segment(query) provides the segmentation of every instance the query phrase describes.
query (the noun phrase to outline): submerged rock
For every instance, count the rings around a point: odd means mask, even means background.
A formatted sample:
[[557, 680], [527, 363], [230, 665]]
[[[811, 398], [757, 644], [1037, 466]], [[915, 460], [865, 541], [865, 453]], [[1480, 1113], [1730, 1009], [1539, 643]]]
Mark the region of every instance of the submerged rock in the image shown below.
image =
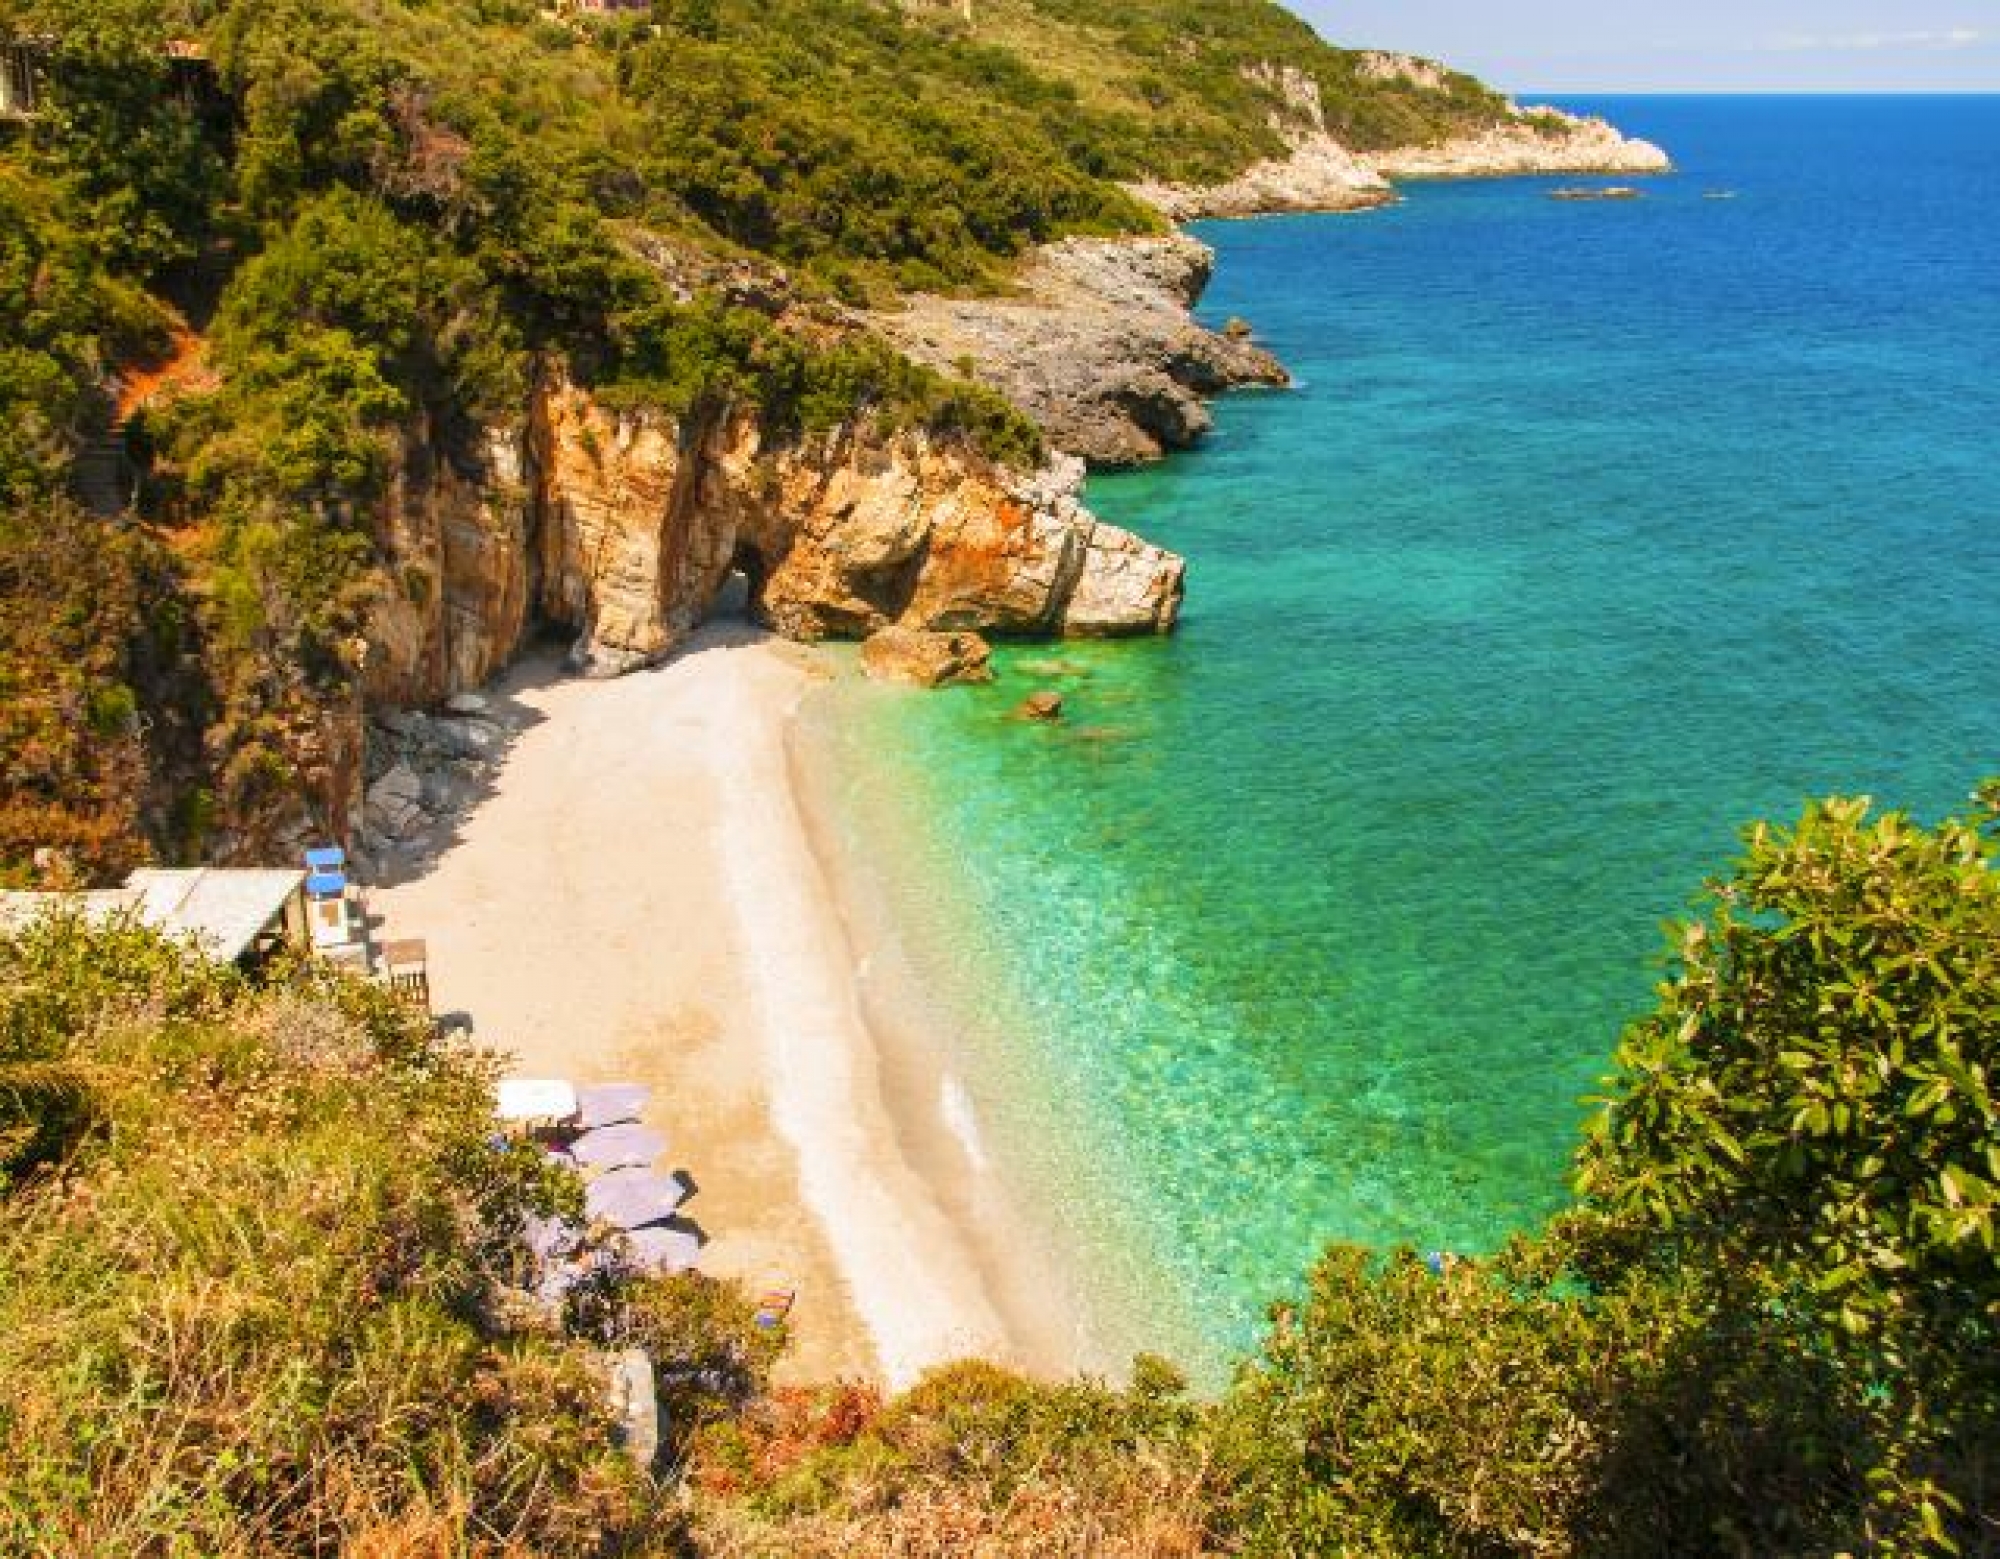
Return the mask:
[[862, 645], [861, 656], [864, 671], [871, 679], [931, 688], [958, 683], [986, 683], [994, 679], [990, 666], [990, 645], [975, 632], [934, 632], [890, 626], [870, 636]]
[[1063, 695], [1052, 690], [1038, 690], [1027, 697], [1015, 710], [1017, 717], [1031, 721], [1046, 722], [1058, 721], [1062, 716], [1064, 704]]

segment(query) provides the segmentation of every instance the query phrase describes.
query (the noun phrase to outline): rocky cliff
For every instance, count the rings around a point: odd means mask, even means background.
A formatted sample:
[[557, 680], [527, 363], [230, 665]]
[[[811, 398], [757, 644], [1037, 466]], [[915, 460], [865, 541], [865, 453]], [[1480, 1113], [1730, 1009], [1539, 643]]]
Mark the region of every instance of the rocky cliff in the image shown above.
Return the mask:
[[[1229, 181], [1209, 186], [1146, 182], [1127, 187], [1174, 222], [1310, 211], [1349, 211], [1391, 202], [1394, 179], [1487, 177], [1543, 173], [1655, 174], [1670, 171], [1670, 159], [1660, 147], [1625, 136], [1604, 120], [1576, 116], [1554, 109], [1513, 107], [1507, 120], [1472, 133], [1431, 143], [1353, 152], [1329, 134], [1317, 84], [1300, 72], [1281, 66], [1260, 66], [1245, 75], [1281, 96], [1288, 114], [1273, 124], [1292, 148], [1286, 156], [1262, 161]], [[1449, 83], [1441, 66], [1412, 56], [1373, 51], [1362, 56], [1364, 76], [1423, 92], [1445, 92]]]
[[1519, 111], [1512, 122], [1434, 145], [1403, 148], [1373, 155], [1369, 160], [1377, 172], [1390, 179], [1488, 177], [1546, 173], [1658, 175], [1672, 170], [1667, 153], [1649, 142], [1625, 136], [1603, 119], [1578, 117], [1550, 109]]
[[518, 427], [487, 430], [450, 456], [414, 435], [376, 533], [385, 564], [364, 667], [365, 688], [376, 704], [427, 704], [475, 687], [507, 662], [537, 623], [572, 633], [572, 663], [585, 674], [612, 675], [660, 660], [706, 617], [733, 571], [746, 574], [753, 615], [788, 637], [859, 636], [889, 625], [1027, 635], [1152, 633], [1172, 628], [1182, 595], [1182, 560], [1097, 519], [1079, 502], [1083, 462], [1061, 455], [1036, 472], [1018, 472], [983, 457], [957, 437], [855, 423], [823, 436], [772, 436], [748, 407], [680, 419], [611, 407], [562, 372], [550, 372]]
[[1037, 251], [1019, 275], [1013, 295], [1001, 298], [914, 297], [899, 311], [878, 314], [872, 322], [911, 356], [940, 370], [968, 372], [1004, 394], [1034, 418], [1057, 447], [1093, 462], [1128, 465], [1194, 444], [1211, 425], [1204, 398], [1239, 385], [1285, 385], [1289, 379], [1278, 361], [1241, 334], [1206, 330], [1189, 313], [1212, 274], [1213, 254], [1193, 237], [1178, 235], [1116, 240], [1070, 239]]

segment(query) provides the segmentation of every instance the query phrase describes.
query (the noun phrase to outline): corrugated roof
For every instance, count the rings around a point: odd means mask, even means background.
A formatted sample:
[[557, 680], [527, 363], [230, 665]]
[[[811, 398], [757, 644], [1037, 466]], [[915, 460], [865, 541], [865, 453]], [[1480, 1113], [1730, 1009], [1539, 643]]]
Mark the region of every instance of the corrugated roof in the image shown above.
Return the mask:
[[71, 908], [98, 922], [125, 913], [173, 938], [192, 936], [208, 956], [231, 963], [249, 950], [259, 935], [281, 918], [288, 900], [299, 890], [305, 874], [294, 870], [196, 868], [179, 870], [141, 869], [131, 875], [125, 888], [74, 893], [0, 892], [0, 930], [20, 929], [45, 914]]
[[138, 895], [128, 888], [67, 893], [20, 891], [0, 891], [0, 931], [22, 930], [51, 911], [72, 910], [93, 921], [106, 922], [119, 913], [134, 911], [138, 905]]
[[171, 935], [192, 935], [209, 956], [228, 963], [249, 951], [256, 938], [282, 916], [287, 902], [303, 883], [305, 873], [295, 870], [232, 870], [199, 868], [183, 870], [142, 869], [131, 874], [126, 887], [139, 895], [139, 918]]

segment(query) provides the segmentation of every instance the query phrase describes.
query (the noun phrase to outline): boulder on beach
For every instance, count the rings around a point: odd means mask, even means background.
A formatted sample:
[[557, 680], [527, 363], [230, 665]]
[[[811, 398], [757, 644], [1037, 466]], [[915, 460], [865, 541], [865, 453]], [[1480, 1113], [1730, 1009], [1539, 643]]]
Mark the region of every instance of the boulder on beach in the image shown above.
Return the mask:
[[977, 633], [918, 630], [891, 626], [869, 636], [862, 645], [861, 656], [864, 673], [874, 680], [931, 688], [960, 683], [984, 683], [993, 680], [988, 642]]

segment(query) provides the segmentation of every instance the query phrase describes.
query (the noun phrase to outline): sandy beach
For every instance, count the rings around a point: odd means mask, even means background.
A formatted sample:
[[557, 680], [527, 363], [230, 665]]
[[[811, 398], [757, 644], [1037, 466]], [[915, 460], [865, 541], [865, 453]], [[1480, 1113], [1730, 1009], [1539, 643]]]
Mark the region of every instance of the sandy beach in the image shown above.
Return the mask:
[[784, 1373], [792, 1379], [876, 1378], [899, 1387], [933, 1364], [968, 1355], [1036, 1362], [995, 1308], [970, 1241], [904, 1151], [864, 1009], [842, 909], [815, 853], [786, 747], [793, 710], [824, 672], [813, 651], [767, 639], [738, 624], [710, 628], [668, 666], [607, 683], [565, 679], [554, 655], [528, 658], [491, 691], [496, 712], [518, 730], [489, 794], [469, 811], [436, 864], [370, 895], [387, 935], [426, 938], [436, 1010], [470, 1014], [478, 1042], [513, 1055], [515, 1074], [641, 1080], [654, 1089], [649, 1122], [669, 1138], [668, 1167], [688, 1173], [699, 1190], [684, 1209], [706, 1238], [701, 1267], [714, 1274], [799, 1290]]

